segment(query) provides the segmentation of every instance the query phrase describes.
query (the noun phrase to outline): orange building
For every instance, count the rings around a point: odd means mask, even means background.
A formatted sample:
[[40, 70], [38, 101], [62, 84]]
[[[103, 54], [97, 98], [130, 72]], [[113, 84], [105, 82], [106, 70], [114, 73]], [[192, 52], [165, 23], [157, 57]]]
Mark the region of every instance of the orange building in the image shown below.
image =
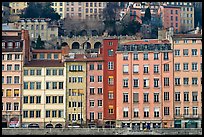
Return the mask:
[[161, 41], [157, 40], [137, 40], [119, 45], [116, 54], [117, 73], [116, 94], [116, 123], [117, 127], [136, 127], [142, 129], [146, 127], [152, 128], [161, 127], [172, 127], [173, 123], [173, 62], [173, 58], [171, 46], [168, 40]]

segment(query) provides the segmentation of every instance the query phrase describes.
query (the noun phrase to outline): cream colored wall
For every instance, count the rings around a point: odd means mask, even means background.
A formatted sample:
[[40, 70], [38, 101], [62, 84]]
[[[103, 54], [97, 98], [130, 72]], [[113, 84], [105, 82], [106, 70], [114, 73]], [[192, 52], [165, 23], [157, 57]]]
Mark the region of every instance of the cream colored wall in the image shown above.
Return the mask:
[[[19, 13], [21, 12], [17, 13], [16, 9], [17, 11], [17, 9], [21, 10], [25, 9], [28, 5], [28, 2], [10, 2], [9, 5], [11, 8], [11, 14], [21, 14]], [[15, 9], [15, 12], [13, 12], [13, 9]]]

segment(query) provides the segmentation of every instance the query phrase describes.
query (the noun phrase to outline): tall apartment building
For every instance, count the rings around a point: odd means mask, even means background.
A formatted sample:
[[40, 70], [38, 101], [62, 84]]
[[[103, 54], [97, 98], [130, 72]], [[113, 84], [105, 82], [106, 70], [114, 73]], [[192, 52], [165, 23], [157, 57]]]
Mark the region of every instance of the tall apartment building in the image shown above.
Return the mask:
[[53, 2], [52, 1], [51, 6], [55, 11], [57, 13], [61, 16], [61, 20], [62, 19], [66, 17], [65, 12], [66, 4], [65, 6], [66, 2]]
[[117, 115], [116, 106], [116, 102], [117, 98], [116, 93], [117, 76], [116, 78], [117, 71], [116, 52], [118, 45], [118, 39], [114, 38], [108, 38], [103, 40], [102, 50], [102, 54], [104, 58], [103, 73], [103, 95], [103, 103], [104, 113], [103, 118], [105, 126], [106, 127], [116, 127], [116, 113]]
[[54, 38], [58, 37], [58, 33], [59, 29], [58, 30], [58, 25], [54, 24], [52, 24], [51, 19], [47, 18], [21, 18], [20, 20], [14, 23], [14, 26], [19, 29], [25, 29], [29, 30], [29, 32], [30, 40], [34, 40], [33, 41], [37, 40], [37, 39], [40, 34], [41, 40], [46, 41], [48, 41]]
[[173, 126], [173, 61], [173, 56], [171, 46], [168, 40], [161, 41], [157, 40], [138, 40], [135, 41], [124, 43], [119, 46], [116, 53], [117, 63], [117, 69], [116, 98], [116, 119], [118, 127], [135, 127], [141, 129], [143, 129], [147, 127], [152, 128], [163, 128], [168, 127], [168, 128]]
[[87, 122], [89, 127], [93, 126], [102, 127], [103, 125], [103, 109], [104, 105], [103, 94], [103, 60], [102, 56], [97, 54], [98, 53], [92, 53], [88, 55], [86, 55], [87, 59], [87, 99], [87, 109], [86, 107], [87, 114], [87, 118], [85, 119], [90, 120]]
[[11, 9], [11, 14], [21, 14], [24, 9], [28, 7], [28, 2], [9, 2], [9, 6]]
[[173, 27], [175, 32], [177, 33], [181, 31], [181, 7], [179, 6], [160, 6], [160, 7], [158, 11], [159, 16], [162, 18], [162, 24], [164, 29], [166, 29], [172, 27]]
[[180, 16], [180, 20], [181, 26], [180, 31], [186, 31], [191, 30], [195, 28], [194, 25], [194, 7], [192, 2], [166, 2], [164, 3], [168, 6], [180, 6], [181, 8]]
[[173, 36], [174, 59], [174, 120], [175, 118], [174, 124], [175, 122], [174, 127], [179, 128], [200, 128], [202, 124], [202, 35], [200, 34], [178, 34]]
[[23, 66], [24, 62], [26, 62], [29, 56], [29, 55], [25, 53], [28, 48], [29, 44], [29, 38], [28, 31], [22, 30], [2, 30], [2, 127], [6, 127], [10, 126], [11, 127], [19, 126], [21, 123], [21, 119], [22, 119], [21, 115], [22, 105], [21, 101], [22, 93], [22, 79], [23, 73], [22, 75]]
[[40, 128], [51, 127], [65, 127], [65, 108], [66, 104], [65, 89], [66, 91], [65, 84], [66, 77], [65, 68], [63, 62], [61, 62], [61, 50], [33, 50], [31, 54], [32, 59], [24, 65], [23, 70], [23, 78], [22, 76], [23, 81], [22, 104], [22, 124], [28, 126], [32, 124], [39, 125]]

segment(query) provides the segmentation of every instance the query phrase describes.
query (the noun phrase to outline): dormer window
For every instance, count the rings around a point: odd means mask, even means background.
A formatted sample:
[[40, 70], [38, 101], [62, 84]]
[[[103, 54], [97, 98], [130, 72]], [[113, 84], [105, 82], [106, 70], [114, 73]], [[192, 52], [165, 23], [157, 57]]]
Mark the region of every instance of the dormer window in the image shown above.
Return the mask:
[[5, 48], [5, 42], [2, 42], [2, 48]]
[[20, 42], [16, 42], [15, 48], [20, 48]]
[[8, 48], [13, 48], [13, 42], [8, 42]]

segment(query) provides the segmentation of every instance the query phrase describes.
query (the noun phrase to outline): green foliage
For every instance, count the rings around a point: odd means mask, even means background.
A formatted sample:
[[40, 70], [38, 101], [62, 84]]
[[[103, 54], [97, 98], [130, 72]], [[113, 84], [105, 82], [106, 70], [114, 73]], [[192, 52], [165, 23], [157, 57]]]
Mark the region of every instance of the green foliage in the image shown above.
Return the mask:
[[52, 20], [59, 20], [60, 18], [60, 16], [57, 12], [56, 14], [53, 8], [52, 8], [50, 3], [48, 2], [45, 4], [40, 3], [36, 2], [30, 2], [28, 7], [26, 8], [24, 13], [21, 14], [21, 17], [24, 18], [50, 18]]
[[151, 21], [151, 12], [149, 6], [145, 11], [145, 16], [144, 14], [143, 22], [149, 24]]
[[44, 49], [44, 43], [41, 39], [40, 34], [37, 39], [36, 46], [35, 44], [35, 49]]
[[137, 21], [131, 20], [133, 21], [129, 21], [128, 24], [124, 25], [122, 33], [122, 35], [134, 35], [138, 32], [139, 32], [141, 25], [138, 21]]

